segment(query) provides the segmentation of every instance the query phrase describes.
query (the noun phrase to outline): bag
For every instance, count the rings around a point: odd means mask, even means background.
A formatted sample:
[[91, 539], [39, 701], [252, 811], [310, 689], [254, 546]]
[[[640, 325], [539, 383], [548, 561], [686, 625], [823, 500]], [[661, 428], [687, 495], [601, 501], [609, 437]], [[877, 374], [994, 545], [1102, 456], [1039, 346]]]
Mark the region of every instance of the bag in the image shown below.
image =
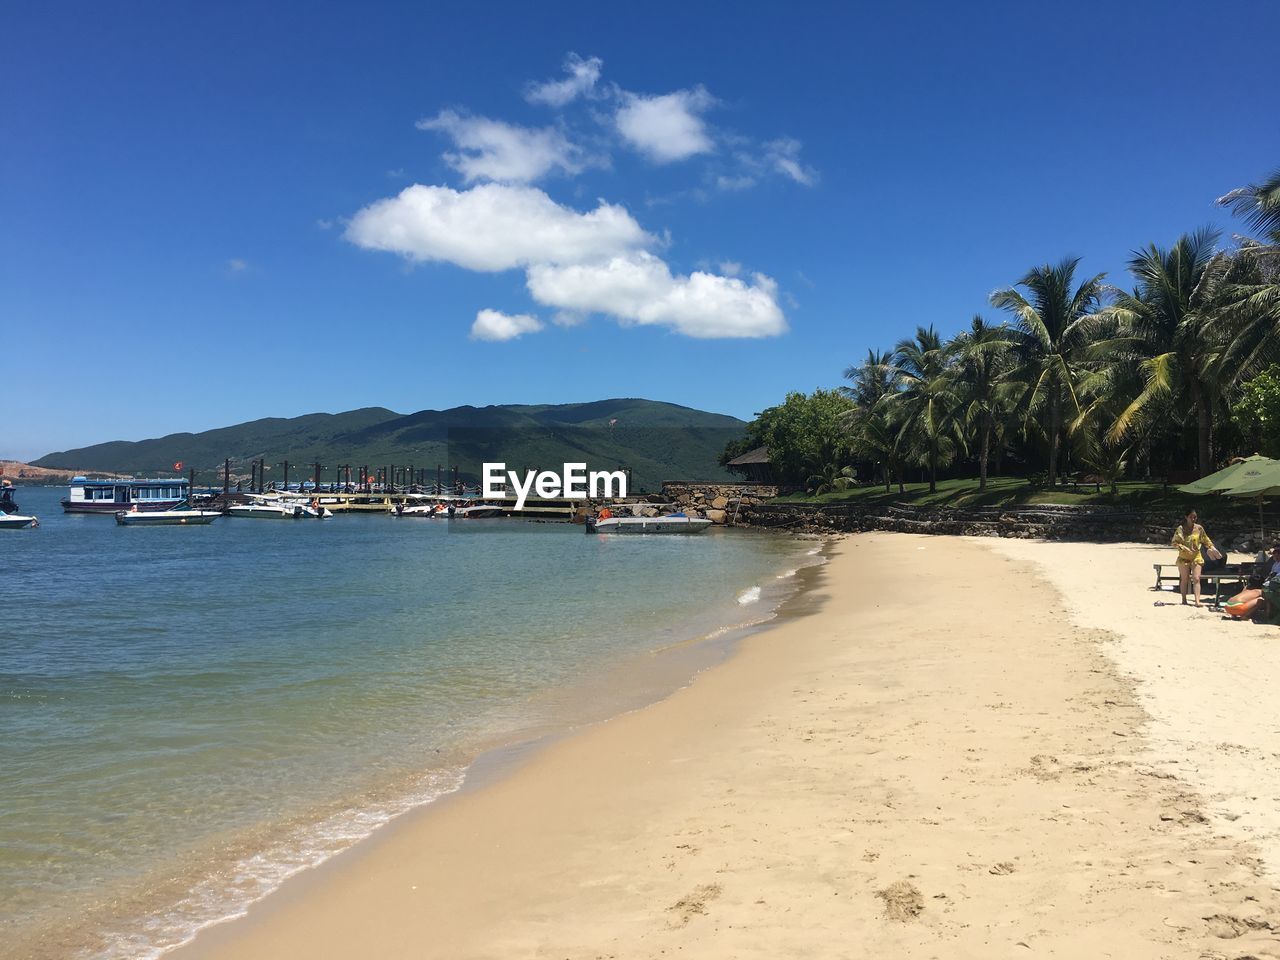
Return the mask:
[[1227, 565], [1227, 561], [1226, 554], [1214, 548], [1210, 548], [1207, 552], [1206, 559], [1203, 569], [1206, 573], [1225, 569]]

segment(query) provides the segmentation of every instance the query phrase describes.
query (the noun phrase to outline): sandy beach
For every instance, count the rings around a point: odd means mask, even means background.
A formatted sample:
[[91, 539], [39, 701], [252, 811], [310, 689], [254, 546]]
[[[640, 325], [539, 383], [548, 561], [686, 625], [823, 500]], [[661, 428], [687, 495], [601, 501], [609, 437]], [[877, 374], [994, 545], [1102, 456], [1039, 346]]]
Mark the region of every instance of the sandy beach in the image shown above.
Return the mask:
[[1280, 900], [1267, 869], [1277, 864], [1280, 712], [1266, 689], [1275, 670], [1276, 630], [1221, 622], [1212, 612], [1152, 606], [1150, 562], [1171, 551], [876, 534], [840, 540], [806, 592], [774, 627], [746, 639], [738, 653], [664, 701], [559, 739], [467, 790], [402, 818], [347, 853], [292, 879], [243, 918], [208, 929], [176, 958], [390, 958], [927, 957], [1279, 957]]

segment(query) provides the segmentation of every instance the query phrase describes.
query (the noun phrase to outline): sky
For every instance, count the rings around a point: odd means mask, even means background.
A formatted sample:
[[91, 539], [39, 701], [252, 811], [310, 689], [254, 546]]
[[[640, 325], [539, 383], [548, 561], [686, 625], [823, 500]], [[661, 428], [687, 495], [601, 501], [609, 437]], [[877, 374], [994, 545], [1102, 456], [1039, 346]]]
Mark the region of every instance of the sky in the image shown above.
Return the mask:
[[1263, 40], [1280, 28], [1280, 5], [1247, 0], [1226, 7], [1177, 2], [1113, 4], [940, 3], [350, 4], [8, 4], [0, 26], [0, 312], [5, 337], [0, 456], [27, 459], [79, 445], [207, 429], [262, 417], [384, 406], [403, 413], [464, 404], [553, 403], [640, 396], [748, 418], [793, 391], [837, 385], [845, 367], [929, 324], [950, 335], [979, 313], [997, 319], [987, 297], [1036, 265], [1071, 256], [1122, 285], [1131, 250], [1207, 225], [1242, 232], [1215, 198], [1280, 166], [1280, 67]]

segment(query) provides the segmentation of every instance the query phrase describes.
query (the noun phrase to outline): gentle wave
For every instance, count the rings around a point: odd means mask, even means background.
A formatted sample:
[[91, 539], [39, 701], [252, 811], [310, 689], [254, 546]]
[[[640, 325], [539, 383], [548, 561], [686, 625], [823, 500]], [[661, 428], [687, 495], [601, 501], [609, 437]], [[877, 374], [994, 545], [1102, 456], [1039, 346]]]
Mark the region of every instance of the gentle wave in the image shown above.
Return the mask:
[[317, 866], [369, 836], [395, 818], [457, 790], [466, 778], [463, 770], [435, 771], [423, 777], [404, 797], [346, 810], [308, 827], [302, 828], [266, 849], [245, 858], [199, 882], [178, 903], [161, 914], [148, 918], [137, 931], [106, 936], [111, 945], [90, 955], [96, 960], [152, 960], [192, 941], [201, 930], [245, 915], [252, 904], [271, 894], [290, 877]]
[[740, 605], [745, 605], [757, 602], [761, 596], [761, 588], [758, 586], [753, 586], [738, 596], [737, 601]]

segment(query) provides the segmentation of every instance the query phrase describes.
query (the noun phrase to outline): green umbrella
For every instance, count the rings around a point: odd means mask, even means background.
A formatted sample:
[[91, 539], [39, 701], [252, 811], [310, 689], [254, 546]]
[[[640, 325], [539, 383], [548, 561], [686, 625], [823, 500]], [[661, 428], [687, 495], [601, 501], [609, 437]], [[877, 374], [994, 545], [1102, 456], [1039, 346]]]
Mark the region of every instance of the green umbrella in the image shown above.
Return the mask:
[[1223, 469], [1192, 482], [1178, 487], [1180, 492], [1195, 495], [1226, 491], [1244, 479], [1254, 479], [1256, 470], [1267, 465], [1280, 466], [1280, 462], [1260, 455], [1256, 454], [1229, 465]]
[[1226, 495], [1234, 497], [1280, 496], [1280, 461], [1268, 461], [1267, 462], [1250, 464], [1248, 469], [1237, 472], [1226, 486], [1219, 490]]

